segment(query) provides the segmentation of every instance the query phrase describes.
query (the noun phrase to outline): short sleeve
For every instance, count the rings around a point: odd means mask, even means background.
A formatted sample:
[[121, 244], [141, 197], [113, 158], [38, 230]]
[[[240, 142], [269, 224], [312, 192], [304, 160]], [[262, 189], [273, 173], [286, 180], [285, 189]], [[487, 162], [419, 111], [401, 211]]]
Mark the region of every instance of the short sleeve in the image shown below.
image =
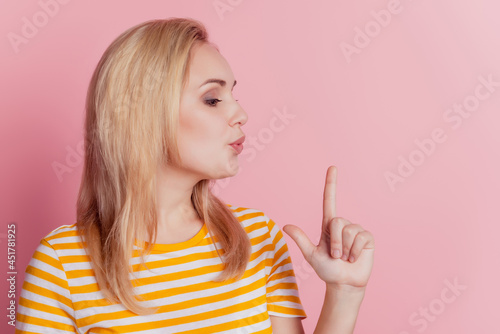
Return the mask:
[[301, 302], [294, 272], [286, 241], [278, 225], [273, 220], [266, 217], [268, 227], [273, 248], [269, 255], [272, 264], [266, 285], [266, 294], [268, 314], [271, 315], [285, 317], [301, 317], [306, 318], [307, 316]]
[[54, 248], [43, 238], [33, 255], [27, 268], [17, 310], [16, 323], [16, 334], [21, 333], [52, 333], [56, 334], [71, 333], [77, 333], [74, 317], [74, 312], [67, 279], [66, 274]]

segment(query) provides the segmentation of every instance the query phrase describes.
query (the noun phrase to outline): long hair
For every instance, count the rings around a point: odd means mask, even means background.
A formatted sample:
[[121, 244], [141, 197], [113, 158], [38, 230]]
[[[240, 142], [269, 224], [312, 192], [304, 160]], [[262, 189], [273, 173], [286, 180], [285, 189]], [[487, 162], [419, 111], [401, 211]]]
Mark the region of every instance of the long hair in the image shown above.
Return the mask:
[[[142, 262], [156, 240], [157, 232], [156, 172], [158, 167], [166, 163], [178, 166], [182, 163], [176, 142], [181, 92], [187, 82], [191, 49], [197, 43], [209, 43], [207, 31], [201, 22], [188, 18], [171, 18], [160, 20], [150, 20], [128, 29], [115, 39], [104, 52], [91, 78], [86, 99], [84, 165], [77, 203], [77, 227], [83, 239], [99, 287], [108, 301], [121, 303], [129, 310], [137, 314], [150, 314], [155, 311], [140, 304], [141, 298], [134, 293], [134, 281], [130, 276], [133, 272], [130, 262], [139, 240], [139, 252]], [[191, 201], [200, 219], [204, 221], [215, 245], [214, 235], [221, 247], [221, 252], [216, 248], [219, 257], [224, 265], [224, 269], [216, 280], [220, 282], [232, 279], [240, 279], [244, 273], [251, 251], [249, 238], [239, 221], [228, 207], [211, 192], [214, 180], [205, 179], [198, 182], [193, 188]]]

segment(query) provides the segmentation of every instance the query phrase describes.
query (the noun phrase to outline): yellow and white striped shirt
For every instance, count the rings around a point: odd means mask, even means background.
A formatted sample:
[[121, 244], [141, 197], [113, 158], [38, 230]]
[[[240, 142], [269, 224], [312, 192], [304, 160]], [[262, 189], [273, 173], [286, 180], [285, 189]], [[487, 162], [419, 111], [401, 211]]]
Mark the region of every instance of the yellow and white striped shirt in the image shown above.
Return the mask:
[[122, 305], [108, 303], [99, 289], [88, 258], [83, 247], [81, 238], [74, 224], [61, 226], [42, 239], [27, 268], [17, 311], [16, 333], [141, 333], [272, 333], [269, 315], [306, 318], [306, 314], [301, 303], [294, 273], [286, 242], [279, 227], [261, 211], [227, 204], [247, 232], [252, 246], [252, 254], [244, 275], [241, 280], [222, 283], [211, 281], [224, 269], [205, 224], [195, 236], [186, 241], [174, 244], [155, 244], [150, 254], [145, 257], [146, 268], [140, 264], [140, 257], [134, 256], [131, 260], [138, 283], [133, 291], [144, 299], [148, 306], [159, 307], [156, 313], [149, 315], [136, 315]]

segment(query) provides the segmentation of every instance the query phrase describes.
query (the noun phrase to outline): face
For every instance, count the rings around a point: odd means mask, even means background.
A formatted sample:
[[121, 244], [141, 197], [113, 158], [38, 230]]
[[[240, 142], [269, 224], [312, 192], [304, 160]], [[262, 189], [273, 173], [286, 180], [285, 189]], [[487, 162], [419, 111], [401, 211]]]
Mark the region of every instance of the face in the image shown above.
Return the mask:
[[196, 44], [192, 50], [188, 80], [181, 96], [179, 116], [178, 145], [184, 169], [188, 172], [197, 174], [200, 179], [216, 179], [229, 177], [237, 174], [239, 168], [238, 159], [238, 152], [229, 144], [241, 138], [244, 134], [241, 128], [247, 121], [248, 116], [233, 96], [233, 90], [235, 79], [229, 65], [216, 48], [208, 44]]

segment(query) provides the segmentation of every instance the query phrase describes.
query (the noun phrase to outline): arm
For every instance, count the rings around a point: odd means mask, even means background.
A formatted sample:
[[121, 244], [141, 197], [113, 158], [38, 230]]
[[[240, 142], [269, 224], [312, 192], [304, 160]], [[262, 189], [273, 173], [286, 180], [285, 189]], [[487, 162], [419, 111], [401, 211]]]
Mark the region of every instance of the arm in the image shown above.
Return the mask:
[[353, 333], [359, 310], [365, 293], [365, 289], [345, 289], [327, 285], [325, 295], [324, 303], [314, 334], [322, 334], [326, 333], [333, 334], [349, 334]]
[[272, 330], [273, 334], [305, 334], [301, 320], [301, 318], [293, 317], [283, 317], [270, 315], [271, 323]]
[[279, 227], [273, 220], [266, 216], [266, 220], [269, 231], [269, 236], [273, 250], [270, 252], [271, 266], [268, 279], [266, 283], [266, 295], [268, 306], [268, 311], [273, 334], [304, 334], [304, 330], [301, 322], [306, 316], [298, 293], [298, 289], [291, 259], [285, 239]]
[[330, 166], [327, 171], [323, 200], [323, 219], [321, 227], [321, 236], [318, 245], [314, 245], [299, 227], [292, 225], [285, 225], [283, 229], [297, 244], [305, 258], [319, 276], [326, 284], [324, 304], [314, 334], [321, 334], [326, 333], [337, 334], [353, 333], [360, 306], [364, 297], [366, 287], [373, 266], [374, 250], [374, 239], [372, 234], [364, 229], [361, 225], [352, 223], [346, 219], [336, 216], [336, 207], [335, 203], [336, 191], [336, 170], [335, 166]]
[[34, 254], [27, 268], [17, 310], [16, 325], [16, 334], [25, 333], [77, 333], [72, 302], [66, 275], [59, 259], [53, 247], [44, 239], [43, 239]]
[[[324, 303], [314, 334], [349, 334], [353, 333], [359, 310], [365, 293], [365, 289], [349, 290], [327, 285], [326, 289]], [[289, 318], [274, 316], [270, 315], [273, 333], [278, 334], [305, 334], [303, 326], [300, 318]]]

